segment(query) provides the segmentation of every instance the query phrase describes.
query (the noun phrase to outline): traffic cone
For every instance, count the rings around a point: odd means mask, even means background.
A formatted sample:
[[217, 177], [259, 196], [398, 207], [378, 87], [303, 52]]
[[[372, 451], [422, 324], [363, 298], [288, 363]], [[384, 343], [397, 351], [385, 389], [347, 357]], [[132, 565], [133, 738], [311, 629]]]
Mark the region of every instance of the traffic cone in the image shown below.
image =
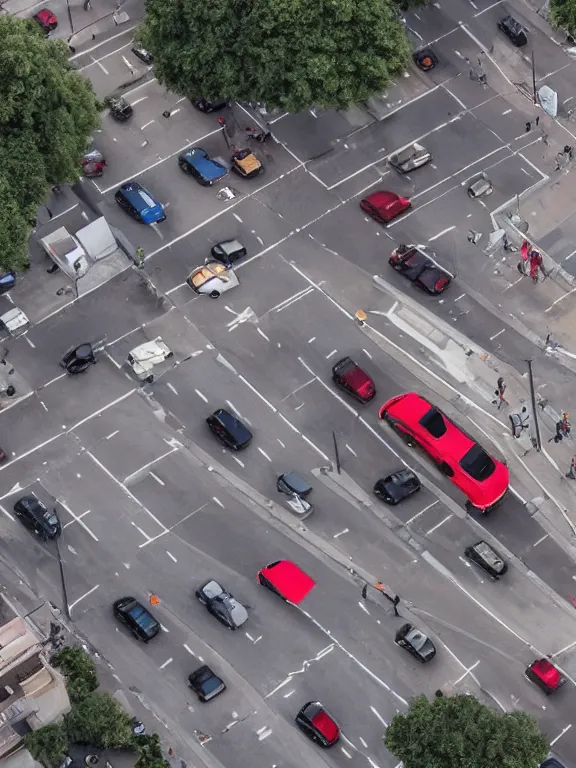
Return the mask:
[[153, 594], [151, 595], [150, 596], [149, 601], [152, 606], [155, 606], [159, 604], [160, 602], [160, 598], [157, 596]]

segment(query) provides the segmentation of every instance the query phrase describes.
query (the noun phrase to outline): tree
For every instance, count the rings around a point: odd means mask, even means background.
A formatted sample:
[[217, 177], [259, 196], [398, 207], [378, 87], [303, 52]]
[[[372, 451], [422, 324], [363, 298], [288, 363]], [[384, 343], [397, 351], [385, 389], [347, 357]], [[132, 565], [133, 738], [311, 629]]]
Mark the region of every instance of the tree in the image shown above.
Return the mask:
[[131, 725], [131, 718], [114, 698], [106, 693], [91, 693], [75, 703], [71, 711], [65, 716], [64, 720], [69, 739], [72, 743], [83, 744], [90, 744], [103, 749], [112, 748], [133, 748], [134, 737]]
[[576, 4], [575, 0], [550, 0], [549, 11], [549, 19], [552, 24], [564, 31], [572, 37], [576, 36]]
[[134, 768], [169, 768], [169, 762], [163, 757], [158, 734], [154, 733], [149, 735], [136, 736], [134, 739], [134, 747], [139, 756]]
[[89, 81], [73, 69], [68, 62], [69, 49], [64, 42], [47, 40], [36, 22], [7, 15], [0, 17], [0, 160], [0, 202], [2, 213], [0, 228], [0, 264], [6, 269], [20, 269], [27, 263], [27, 240], [36, 217], [36, 209], [46, 201], [51, 186], [75, 180], [79, 174], [81, 157], [88, 145], [92, 132], [99, 126], [99, 105]]
[[403, 762], [405, 768], [491, 768], [498, 765], [508, 768], [537, 768], [547, 755], [549, 750], [547, 738], [539, 729], [535, 720], [532, 716], [520, 711], [501, 713], [491, 709], [472, 696], [460, 695], [436, 698], [431, 702], [423, 695], [412, 700], [407, 713], [395, 715], [386, 731], [383, 742], [393, 755]]
[[77, 702], [98, 688], [99, 683], [94, 662], [90, 656], [79, 646], [67, 646], [51, 656], [51, 662], [55, 667], [59, 668], [66, 678], [66, 688], [72, 702]]
[[64, 759], [68, 745], [68, 741], [66, 731], [62, 723], [53, 723], [25, 735], [24, 740], [25, 747], [29, 750], [33, 758], [49, 768], [56, 768], [61, 764]]
[[207, 3], [196, 0], [146, 0], [146, 19], [139, 33], [140, 42], [155, 56], [155, 74], [166, 87], [185, 96], [211, 99], [222, 96], [242, 101], [265, 103], [267, 108], [295, 112], [308, 108], [347, 108], [352, 104], [366, 99], [390, 85], [392, 78], [404, 69], [410, 56], [410, 47], [396, 9], [389, 0], [219, 0]]

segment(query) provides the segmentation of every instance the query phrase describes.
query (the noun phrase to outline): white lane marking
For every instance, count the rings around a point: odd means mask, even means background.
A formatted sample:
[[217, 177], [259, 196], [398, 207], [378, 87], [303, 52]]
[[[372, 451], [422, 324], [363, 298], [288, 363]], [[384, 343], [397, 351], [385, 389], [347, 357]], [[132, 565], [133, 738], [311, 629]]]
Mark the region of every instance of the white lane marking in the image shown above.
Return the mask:
[[60, 499], [56, 499], [57, 503], [59, 503], [74, 520], [76, 522], [97, 542], [99, 541], [96, 536], [84, 522], [81, 518], [74, 513], [66, 504], [65, 502]]
[[281, 447], [285, 448], [286, 447], [284, 443], [278, 438], [276, 438], [279, 443], [281, 446]]
[[357, 457], [357, 453], [347, 444], [345, 444], [346, 449], [356, 457]]
[[388, 724], [376, 709], [372, 706], [370, 706], [370, 708], [373, 713], [377, 718], [384, 726], [386, 729], [388, 726]]
[[245, 636], [253, 643], [254, 642], [254, 638], [247, 632], [245, 632]]
[[[137, 28], [136, 24], [122, 30], [122, 32], [112, 36], [92, 47], [84, 51], [75, 54], [69, 57], [68, 60], [72, 61], [76, 59], [89, 54], [101, 47], [110, 43], [117, 38], [128, 34]], [[36, 7], [44, 4], [40, 2], [32, 7]], [[29, 6], [27, 11], [31, 10]], [[111, 53], [115, 53], [118, 51], [114, 51]]]
[[155, 464], [161, 461], [173, 453], [179, 450], [182, 446], [179, 442], [177, 446], [173, 446], [170, 450], [154, 459], [149, 462], [141, 467], [133, 473], [124, 479], [124, 484], [128, 484], [132, 479], [136, 478], [146, 471]]
[[534, 543], [533, 546], [534, 547], [538, 546], [541, 543], [548, 538], [548, 534], [546, 534], [543, 536]]
[[368, 746], [367, 742], [361, 737], [359, 737], [359, 740], [364, 748], [367, 748]]
[[362, 350], [369, 359], [372, 359], [372, 355], [365, 349], [362, 349]]
[[499, 337], [500, 335], [504, 333], [506, 329], [502, 329], [501, 331], [490, 337], [490, 341], [492, 341]]
[[258, 735], [259, 733], [258, 740], [261, 741], [269, 737], [272, 733], [273, 732], [271, 728], [269, 728], [263, 727], [257, 731]]
[[313, 292], [313, 288], [309, 287], [285, 302], [283, 302], [281, 306], [275, 310], [277, 314], [291, 306], [298, 301]]
[[166, 385], [175, 395], [178, 395], [178, 393], [174, 385], [169, 382], [167, 382]]
[[295, 692], [295, 689], [291, 690], [293, 691], [290, 691], [286, 694], [282, 697], [286, 699], [292, 696]]
[[243, 221], [239, 215], [237, 213], [233, 212], [233, 216], [237, 219], [238, 222], [243, 223]]
[[233, 459], [243, 468], [245, 467], [244, 463], [237, 457], [236, 456], [232, 456]]
[[[459, 301], [467, 295], [464, 293], [454, 299], [454, 303], [458, 302]], [[522, 279], [521, 277], [520, 279]]]
[[452, 513], [447, 516], [440, 522], [436, 525], [434, 526], [428, 531], [426, 533], [427, 536], [431, 534], [439, 528], [453, 517]]
[[444, 235], [456, 229], [455, 225], [452, 226], [447, 228], [443, 230], [437, 234], [433, 236], [428, 239], [428, 242], [432, 242], [438, 239]]
[[173, 662], [173, 658], [171, 657], [165, 661], [159, 668], [161, 670], [168, 666], [169, 664]]
[[10, 519], [13, 521], [15, 521], [15, 519], [13, 515], [7, 511], [4, 507], [0, 505], [0, 511]]
[[[63, 528], [64, 529], [73, 524], [77, 521], [73, 519], [62, 526]], [[88, 510], [82, 513], [83, 514], [78, 515], [78, 519], [82, 519], [85, 516], [90, 513], [90, 510]]]
[[467, 676], [479, 665], [480, 661], [476, 661], [471, 667], [467, 668], [463, 674], [456, 680], [452, 683], [452, 685], [456, 685], [459, 683]]
[[283, 402], [291, 397], [301, 390], [305, 388], [316, 381], [316, 376], [298, 387], [294, 390], [287, 396], [283, 398]]
[[118, 434], [120, 430], [116, 430], [110, 434], [104, 439], [109, 440], [113, 437]]
[[194, 389], [195, 393], [205, 402], [208, 403], [208, 398], [201, 392], [197, 389]]
[[224, 504], [216, 497], [214, 497], [216, 496], [212, 497], [214, 502], [222, 508], [225, 508]]
[[169, 633], [169, 631], [164, 625], [160, 624], [161, 628], [164, 632]]
[[79, 602], [83, 600], [91, 594], [97, 589], [99, 588], [99, 585], [95, 585], [94, 587], [77, 599], [71, 604], [68, 607], [68, 611], [71, 612], [74, 606], [76, 606]]
[[35, 348], [35, 346], [33, 342], [29, 339], [27, 335], [25, 335], [25, 339], [28, 344], [33, 348]]
[[511, 113], [512, 111], [512, 109], [508, 109], [503, 112], [502, 113], [503, 116]]
[[268, 336], [258, 327], [256, 329], [257, 333], [262, 336], [265, 340], [269, 342], [270, 340]]
[[570, 650], [575, 646], [576, 646], [576, 640], [571, 643], [558, 651], [550, 655], [550, 658], [554, 658]]
[[550, 742], [550, 746], [553, 746], [567, 731], [571, 729], [572, 725], [573, 724], [569, 724], [569, 725], [565, 727], [557, 737], [556, 737]]
[[262, 448], [258, 447], [258, 451], [270, 462], [272, 462], [272, 460], [270, 457]]
[[309, 344], [315, 341], [316, 339], [316, 337], [312, 337], [308, 340], [308, 344]]
[[159, 485], [164, 486], [165, 486], [165, 482], [154, 473], [155, 472], [149, 471], [149, 474]]
[[239, 410], [234, 405], [231, 401], [227, 400], [226, 399], [226, 403], [229, 407], [240, 420], [245, 422], [250, 425], [252, 425], [251, 424], [250, 420], [243, 416]]
[[178, 561], [175, 556], [170, 553], [172, 552], [166, 551], [166, 553], [170, 558], [173, 562], [177, 563]]
[[347, 410], [351, 412], [354, 416], [358, 417], [358, 412], [334, 391], [321, 379], [314, 372], [301, 357], [297, 357], [299, 361], [306, 369], [318, 382], [322, 386], [334, 397], [341, 402], [341, 404], [345, 406]]
[[278, 414], [283, 420], [292, 430], [298, 434], [300, 434], [300, 432], [297, 427], [295, 427], [280, 411]]
[[130, 522], [147, 541], [146, 543], [150, 543], [153, 539], [145, 532], [133, 521]]
[[337, 349], [333, 349], [327, 356], [326, 354], [326, 359], [329, 359], [335, 355], [336, 355], [338, 350]]
[[364, 602], [362, 601], [358, 601], [358, 604], [359, 606], [366, 614], [371, 615], [369, 611], [364, 604]]
[[405, 525], [409, 525], [418, 518], [431, 508], [435, 506], [435, 505], [439, 503], [439, 500], [436, 500], [423, 509], [419, 512], [417, 513], [405, 523]]
[[195, 657], [196, 657], [196, 654], [192, 650], [187, 644], [183, 644], [183, 646], [188, 653]]
[[341, 531], [333, 535], [333, 538], [338, 538], [343, 535], [344, 535], [350, 531], [348, 530], [350, 529], [346, 528]]
[[325, 461], [330, 462], [330, 458], [304, 434], [301, 434], [302, 439], [310, 445]]
[[352, 757], [352, 756], [344, 747], [340, 747], [341, 750], [344, 755], [349, 759], [353, 758]]
[[261, 399], [274, 413], [277, 413], [277, 409], [247, 380], [241, 375], [239, 375], [239, 379]]

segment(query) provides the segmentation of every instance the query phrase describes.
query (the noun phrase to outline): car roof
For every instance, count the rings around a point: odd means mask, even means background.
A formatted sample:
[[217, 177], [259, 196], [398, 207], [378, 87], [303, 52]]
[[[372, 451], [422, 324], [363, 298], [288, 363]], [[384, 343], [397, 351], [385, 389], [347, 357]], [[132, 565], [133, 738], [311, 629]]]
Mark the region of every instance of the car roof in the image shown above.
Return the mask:
[[302, 570], [293, 562], [286, 560], [281, 560], [270, 564], [262, 568], [261, 573], [278, 591], [284, 598], [295, 604], [302, 602], [315, 585], [315, 581]]
[[224, 409], [219, 409], [212, 415], [217, 418], [226, 429], [232, 434], [234, 438], [240, 441], [243, 441], [252, 437], [252, 434], [248, 428], [234, 416], [231, 413]]
[[390, 482], [395, 484], [399, 484], [412, 479], [417, 478], [414, 472], [408, 468], [404, 468], [392, 473], [385, 478], [384, 477], [384, 482]]
[[205, 150], [198, 148], [186, 151], [183, 156], [186, 161], [191, 165], [205, 178], [209, 180], [214, 180], [219, 178], [223, 175], [227, 173], [227, 169], [217, 161], [209, 157]]
[[557, 687], [560, 681], [560, 674], [556, 667], [550, 663], [547, 659], [538, 659], [531, 666], [533, 672], [546, 684], [551, 687]]
[[135, 181], [130, 181], [120, 187], [120, 190], [128, 201], [141, 209], [145, 207], [150, 208], [157, 207], [161, 204], [141, 185]]
[[322, 708], [319, 712], [312, 717], [311, 721], [315, 728], [330, 742], [334, 741], [337, 737], [339, 733], [339, 729], [337, 725], [327, 712]]
[[311, 490], [311, 487], [309, 483], [297, 473], [293, 471], [282, 473], [281, 477], [284, 482], [297, 493], [303, 493]]
[[374, 393], [375, 389], [373, 381], [363, 369], [357, 364], [353, 362], [353, 365], [346, 369], [340, 374], [351, 388], [363, 397], [368, 397]]
[[381, 190], [383, 191], [378, 191], [364, 198], [370, 204], [377, 208], [385, 208], [388, 206], [397, 202], [400, 196], [394, 192]]

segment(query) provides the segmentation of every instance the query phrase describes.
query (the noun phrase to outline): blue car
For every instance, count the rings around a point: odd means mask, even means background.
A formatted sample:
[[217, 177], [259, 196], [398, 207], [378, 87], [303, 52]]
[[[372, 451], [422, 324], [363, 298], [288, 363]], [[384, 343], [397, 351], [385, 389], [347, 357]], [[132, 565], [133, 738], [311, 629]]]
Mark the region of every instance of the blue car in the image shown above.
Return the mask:
[[0, 295], [8, 292], [15, 287], [17, 279], [16, 273], [12, 271], [8, 271], [0, 276]]
[[228, 169], [217, 161], [209, 157], [206, 151], [200, 148], [193, 148], [180, 155], [178, 159], [179, 167], [186, 173], [192, 176], [197, 182], [203, 186], [210, 186], [224, 178], [228, 173]]
[[141, 185], [135, 181], [130, 181], [121, 186], [115, 195], [115, 199], [122, 209], [128, 213], [131, 217], [145, 224], [151, 224], [164, 221], [166, 217], [163, 206]]

